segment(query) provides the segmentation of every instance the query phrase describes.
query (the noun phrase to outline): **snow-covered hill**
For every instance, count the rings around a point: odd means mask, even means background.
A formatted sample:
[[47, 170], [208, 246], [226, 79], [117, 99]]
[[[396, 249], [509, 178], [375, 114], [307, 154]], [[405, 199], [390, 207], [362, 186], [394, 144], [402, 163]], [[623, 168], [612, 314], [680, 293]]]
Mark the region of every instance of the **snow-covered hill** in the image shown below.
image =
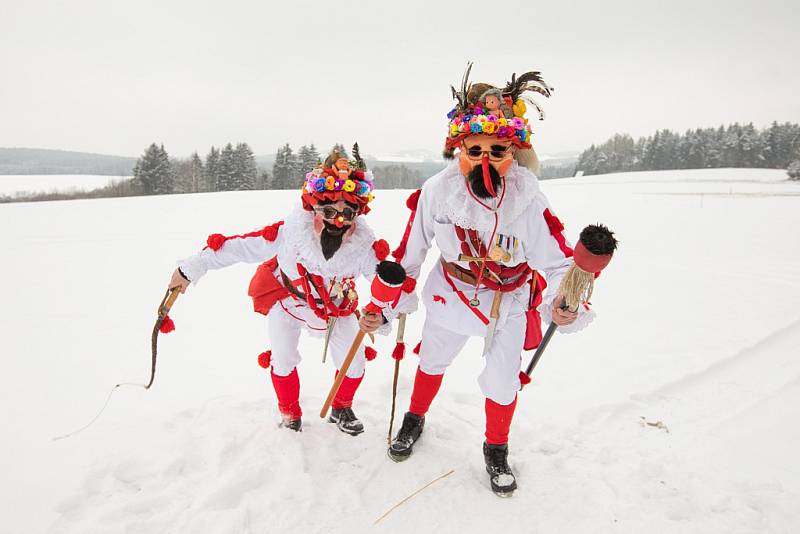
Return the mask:
[[[158, 371], [153, 389], [120, 388], [94, 426], [67, 440], [50, 440], [85, 424], [98, 411], [115, 382], [144, 382], [149, 372], [149, 337], [157, 306], [176, 259], [198, 250], [210, 232], [237, 233], [278, 220], [297, 200], [293, 191], [212, 194], [2, 205], [3, 257], [0, 267], [3, 438], [0, 442], [0, 530], [4, 532], [463, 532], [797, 532], [800, 528], [800, 462], [795, 451], [800, 440], [800, 314], [796, 303], [800, 293], [800, 184], [785, 182], [783, 171], [740, 169], [635, 173], [548, 181], [541, 184], [574, 241], [583, 225], [601, 221], [616, 231], [622, 248], [598, 282], [593, 302], [599, 318], [582, 334], [556, 336], [536, 371], [533, 384], [521, 393], [509, 446], [520, 487], [512, 499], [497, 499], [489, 490], [482, 459], [483, 401], [475, 382], [480, 367], [481, 340], [472, 340], [450, 369], [428, 417], [425, 433], [411, 460], [397, 465], [385, 456], [391, 389], [393, 339], [378, 338], [379, 358], [370, 364], [355, 406], [368, 431], [349, 438], [315, 416], [334, 375], [330, 363], [322, 366], [320, 341], [302, 337], [301, 401], [306, 412], [304, 431], [299, 435], [278, 428], [274, 393], [255, 356], [269, 345], [263, 318], [251, 312], [246, 290], [253, 266], [237, 266], [210, 275], [178, 300], [172, 314], [178, 330], [160, 338]], [[379, 234], [396, 244], [407, 215], [402, 191], [379, 192], [369, 219]], [[415, 366], [415, 355], [402, 363], [398, 411], [406, 410]], [[375, 519], [420, 487], [451, 469], [455, 472], [404, 504], [373, 528]], [[410, 316], [406, 340], [415, 344], [425, 315]]]
[[131, 178], [122, 176], [74, 175], [0, 175], [0, 195], [12, 196], [23, 194], [54, 192], [68, 192], [80, 190], [87, 191], [105, 186], [114, 181], [121, 181]]

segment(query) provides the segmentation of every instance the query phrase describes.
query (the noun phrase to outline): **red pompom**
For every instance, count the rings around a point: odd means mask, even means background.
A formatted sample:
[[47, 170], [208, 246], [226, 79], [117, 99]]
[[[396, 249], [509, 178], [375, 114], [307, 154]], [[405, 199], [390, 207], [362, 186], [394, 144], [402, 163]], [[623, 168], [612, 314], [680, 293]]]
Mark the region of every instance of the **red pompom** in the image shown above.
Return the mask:
[[402, 291], [406, 293], [410, 293], [414, 291], [417, 282], [415, 278], [409, 277], [407, 277], [402, 286]]
[[519, 379], [521, 383], [522, 388], [523, 387], [528, 384], [532, 381], [531, 377], [521, 370], [519, 373]]
[[388, 257], [390, 250], [388, 243], [384, 239], [379, 239], [374, 242], [372, 246], [376, 256], [379, 261], [384, 261]]
[[375, 359], [377, 356], [377, 351], [372, 347], [365, 347], [365, 357], [367, 361], [371, 361]]
[[421, 344], [421, 340], [415, 347], [413, 350], [413, 353], [417, 355], [421, 354], [420, 353]]
[[226, 241], [226, 237], [221, 234], [210, 234], [207, 239], [207, 246], [213, 250], [216, 251], [220, 249]]
[[267, 369], [270, 367], [271, 359], [271, 350], [266, 351], [261, 353], [258, 357], [258, 363], [262, 368]]
[[270, 241], [274, 241], [277, 237], [279, 227], [285, 223], [282, 220], [272, 225], [265, 227], [262, 231], [262, 236], [265, 240]]
[[405, 350], [405, 343], [401, 341], [396, 343], [396, 345], [392, 353], [391, 357], [396, 360], [401, 360], [404, 358]]
[[408, 198], [406, 202], [406, 206], [412, 211], [416, 211], [421, 193], [421, 189], [418, 189], [411, 194]]
[[164, 318], [159, 328], [159, 331], [164, 334], [167, 334], [175, 330], [175, 325], [172, 319], [168, 315], [164, 317]]

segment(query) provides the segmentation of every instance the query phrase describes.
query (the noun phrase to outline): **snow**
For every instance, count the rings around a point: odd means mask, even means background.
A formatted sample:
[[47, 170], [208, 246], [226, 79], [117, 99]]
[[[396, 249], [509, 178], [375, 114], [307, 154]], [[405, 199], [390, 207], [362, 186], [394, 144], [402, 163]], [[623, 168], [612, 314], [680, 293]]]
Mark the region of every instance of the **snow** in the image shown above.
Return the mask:
[[13, 196], [20, 193], [53, 192], [67, 192], [75, 190], [90, 190], [105, 186], [114, 181], [120, 181], [130, 178], [122, 176], [78, 175], [0, 175], [0, 195]]
[[[79, 428], [97, 414], [114, 383], [145, 381], [149, 375], [151, 328], [175, 260], [203, 246], [207, 233], [236, 233], [276, 221], [298, 201], [291, 190], [0, 205], [5, 251], [0, 269], [3, 438], [0, 442], [0, 516], [6, 532], [397, 532], [667, 532], [788, 533], [800, 530], [800, 462], [795, 451], [800, 438], [800, 315], [796, 303], [800, 286], [800, 184], [785, 181], [785, 172], [750, 168], [632, 173], [546, 181], [541, 184], [573, 241], [584, 225], [602, 221], [616, 231], [622, 248], [597, 283], [593, 303], [599, 317], [584, 333], [556, 336], [519, 399], [508, 456], [520, 487], [510, 500], [492, 494], [482, 459], [483, 401], [475, 381], [481, 366], [481, 339], [472, 339], [448, 371], [413, 457], [400, 464], [387, 459], [385, 450], [391, 395], [393, 337], [377, 339], [379, 358], [370, 363], [354, 407], [367, 431], [356, 438], [343, 434], [317, 416], [333, 377], [332, 364], [321, 365], [321, 340], [302, 337], [300, 375], [305, 428], [299, 435], [281, 428], [267, 372], [257, 365], [257, 355], [268, 347], [264, 318], [251, 312], [246, 290], [254, 266], [242, 265], [213, 273], [178, 299], [172, 312], [177, 331], [160, 337], [158, 369], [152, 390], [122, 386], [94, 425], [67, 440], [51, 439]], [[407, 216], [403, 191], [379, 191], [369, 218], [377, 233], [396, 244]], [[425, 313], [409, 316], [406, 334], [409, 352], [401, 367], [395, 430], [408, 404], [416, 358], [410, 350], [418, 339]], [[411, 493], [452, 469], [454, 473], [428, 487], [373, 526], [376, 519]]]

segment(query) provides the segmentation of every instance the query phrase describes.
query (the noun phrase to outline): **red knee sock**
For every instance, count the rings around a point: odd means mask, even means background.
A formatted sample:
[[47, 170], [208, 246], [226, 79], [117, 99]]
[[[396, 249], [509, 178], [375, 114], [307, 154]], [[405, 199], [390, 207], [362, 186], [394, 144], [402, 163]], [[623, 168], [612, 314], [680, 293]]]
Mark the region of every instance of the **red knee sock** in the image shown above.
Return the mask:
[[299, 402], [299, 392], [300, 386], [296, 367], [288, 376], [279, 376], [270, 372], [272, 381], [278, 400], [278, 404], [279, 410], [282, 415], [294, 420], [300, 418], [302, 414]]
[[517, 400], [515, 396], [514, 401], [508, 405], [501, 405], [488, 398], [485, 401], [486, 426], [485, 435], [487, 443], [491, 445], [501, 445], [507, 443], [510, 428]]
[[412, 393], [409, 411], [421, 417], [425, 415], [428, 410], [433, 399], [436, 395], [440, 387], [444, 375], [431, 375], [424, 373], [418, 366]]
[[[335, 409], [348, 408], [352, 406], [353, 397], [363, 378], [363, 374], [361, 377], [353, 378], [345, 376], [332, 402], [331, 406]], [[337, 371], [336, 376], [340, 373]]]

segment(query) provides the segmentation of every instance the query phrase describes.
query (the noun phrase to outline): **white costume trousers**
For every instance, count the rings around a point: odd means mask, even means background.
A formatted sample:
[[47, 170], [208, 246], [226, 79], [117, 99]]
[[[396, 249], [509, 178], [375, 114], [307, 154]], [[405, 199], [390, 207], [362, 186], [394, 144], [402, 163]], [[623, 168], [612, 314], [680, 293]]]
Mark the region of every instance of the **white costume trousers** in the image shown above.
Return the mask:
[[[478, 384], [484, 396], [501, 405], [509, 405], [514, 401], [520, 388], [519, 374], [521, 364], [526, 325], [526, 318], [521, 306], [513, 306], [504, 324], [495, 331], [493, 342], [485, 359], [483, 369], [478, 378]], [[443, 325], [432, 321], [429, 313], [423, 328], [420, 352], [420, 368], [425, 374], [442, 375], [463, 347], [470, 336], [454, 332]], [[478, 353], [469, 357], [481, 358]], [[464, 313], [473, 313], [465, 307]]]
[[[296, 305], [288, 298], [276, 303], [267, 316], [269, 337], [272, 354], [271, 358], [272, 372], [279, 376], [288, 376], [302, 359], [298, 347], [298, 343], [301, 331], [304, 328], [316, 337], [324, 337], [325, 323], [306, 306]], [[329, 341], [328, 356], [339, 370], [359, 330], [358, 323], [355, 315], [337, 318]], [[356, 378], [363, 376], [365, 368], [365, 357], [363, 343], [359, 348], [345, 376]], [[317, 356], [321, 358], [322, 351], [321, 346]]]

